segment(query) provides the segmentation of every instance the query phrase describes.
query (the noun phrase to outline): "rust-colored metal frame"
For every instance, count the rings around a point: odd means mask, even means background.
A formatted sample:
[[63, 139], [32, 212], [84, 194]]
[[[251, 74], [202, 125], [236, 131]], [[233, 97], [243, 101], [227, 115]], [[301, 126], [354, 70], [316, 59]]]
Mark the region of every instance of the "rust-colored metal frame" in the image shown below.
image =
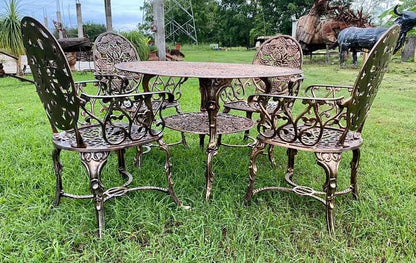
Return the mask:
[[[133, 92], [140, 92], [139, 88], [142, 81], [143, 75], [129, 72], [120, 72], [115, 68], [115, 64], [123, 62], [136, 61], [140, 61], [140, 58], [133, 44], [122, 35], [112, 32], [104, 32], [98, 36], [94, 43], [93, 52], [95, 71], [96, 78], [102, 80], [109, 80], [109, 75], [121, 75], [129, 79], [129, 85], [123, 85], [118, 80], [118, 78], [114, 78], [109, 81], [107, 87], [107, 91], [102, 91], [106, 94], [127, 94]], [[177, 113], [181, 114], [182, 112], [178, 101], [182, 94], [180, 87], [182, 86], [174, 81], [176, 79], [170, 78], [166, 80], [158, 77], [144, 89], [145, 92], [152, 91], [166, 91], [172, 93], [174, 96], [174, 100], [170, 102], [166, 101], [163, 101], [163, 107], [168, 108], [174, 107]], [[182, 144], [186, 147], [188, 147], [184, 133], [181, 133], [181, 141], [167, 144], [170, 146]], [[136, 164], [140, 166], [142, 156], [138, 154], [136, 157]], [[156, 100], [152, 104], [156, 109], [162, 101]], [[142, 151], [139, 147], [137, 151], [141, 152]], [[149, 149], [142, 153], [148, 152], [150, 148]]]
[[[173, 100], [173, 94], [166, 92], [135, 93], [124, 95], [89, 95], [84, 93], [75, 86], [70, 69], [63, 51], [54, 37], [42, 24], [30, 17], [24, 17], [21, 22], [22, 36], [28, 60], [36, 85], [36, 89], [44, 108], [52, 129], [54, 149], [52, 155], [56, 177], [56, 191], [54, 205], [59, 205], [61, 198], [66, 197], [77, 199], [93, 199], [97, 222], [98, 236], [101, 237], [104, 227], [104, 203], [112, 198], [121, 196], [129, 192], [139, 190], [156, 190], [169, 194], [177, 205], [186, 208], [179, 200], [173, 188], [173, 182], [171, 178], [171, 166], [169, 150], [162, 138], [164, 123], [161, 112], [161, 107], [155, 110], [152, 106], [151, 99], [155, 97], [161, 100]], [[156, 142], [166, 155], [165, 169], [168, 187], [164, 188], [154, 186], [134, 187], [129, 187], [133, 177], [126, 169], [124, 158], [124, 153], [126, 149]], [[77, 195], [66, 193], [63, 189], [61, 176], [63, 167], [60, 161], [60, 153], [63, 150], [78, 152], [90, 178], [91, 195]], [[118, 172], [127, 179], [123, 185], [106, 189], [101, 180], [101, 172], [111, 152], [116, 152], [118, 159]], [[106, 82], [94, 81], [95, 85], [106, 85]], [[159, 119], [157, 124], [153, 123], [156, 114]], [[94, 107], [98, 103], [104, 107]], [[135, 112], [130, 111], [134, 106]]]
[[[400, 30], [399, 26], [392, 26], [380, 39], [371, 51], [360, 72], [353, 87], [324, 85], [315, 85], [308, 87], [306, 91], [307, 97], [299, 97], [264, 94], [250, 96], [249, 101], [250, 105], [260, 105], [261, 119], [257, 128], [259, 133], [258, 141], [252, 151], [249, 169], [249, 184], [245, 198], [245, 202], [249, 201], [253, 195], [264, 191], [273, 190], [292, 192], [298, 195], [311, 197], [323, 203], [326, 208], [326, 218], [328, 230], [332, 235], [335, 231], [335, 196], [351, 193], [355, 199], [358, 195], [357, 186], [357, 172], [360, 156], [360, 147], [362, 143], [361, 133], [370, 108], [374, 100], [396, 44]], [[290, 187], [270, 187], [254, 188], [257, 171], [256, 159], [259, 154], [263, 152], [267, 144], [283, 147], [287, 148], [288, 164], [285, 178]], [[298, 150], [314, 152], [317, 164], [325, 170], [326, 180], [323, 186], [323, 191], [317, 191], [307, 186], [297, 185], [293, 180], [295, 156]], [[338, 167], [341, 160], [341, 154], [346, 151], [352, 151], [350, 186], [343, 191], [337, 191], [337, 183]], [[287, 106], [297, 102], [302, 103], [305, 108], [297, 115]], [[278, 104], [273, 112], [268, 111], [267, 106], [269, 99]], [[349, 93], [349, 97], [337, 96], [342, 91]], [[324, 94], [324, 97], [317, 97], [316, 94]]]
[[[235, 79], [232, 84], [221, 93], [221, 98], [224, 103], [224, 113], [229, 113], [231, 110], [246, 111], [246, 117], [252, 119], [253, 113], [258, 112], [258, 106], [250, 107], [247, 102], [247, 98], [249, 94], [248, 87], [254, 87], [254, 93], [268, 93], [273, 94], [297, 96], [299, 89], [304, 78], [302, 73], [298, 76], [289, 76], [274, 78], [270, 78], [271, 88], [267, 91], [265, 83], [261, 79], [247, 80]], [[258, 50], [255, 55], [252, 63], [256, 65], [262, 65], [284, 67], [302, 69], [303, 61], [303, 53], [300, 45], [293, 37], [286, 35], [276, 35], [263, 43]], [[251, 139], [250, 143], [242, 145], [238, 144], [229, 144], [222, 142], [221, 134], [218, 139], [218, 144], [230, 147], [253, 147], [257, 140], [249, 135], [249, 129], [244, 132], [244, 140]], [[273, 148], [269, 146], [269, 157], [271, 162], [274, 163], [273, 154]]]

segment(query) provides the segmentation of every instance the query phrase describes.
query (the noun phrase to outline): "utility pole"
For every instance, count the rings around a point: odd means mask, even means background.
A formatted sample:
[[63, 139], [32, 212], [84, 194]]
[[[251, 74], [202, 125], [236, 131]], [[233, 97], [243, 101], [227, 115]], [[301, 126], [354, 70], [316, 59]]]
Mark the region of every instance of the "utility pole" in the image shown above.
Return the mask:
[[78, 37], [80, 38], [84, 37], [83, 26], [82, 17], [81, 8], [81, 4], [78, 0], [76, 3], [77, 20], [78, 32]]
[[56, 28], [58, 32], [58, 37], [59, 39], [63, 39], [63, 27], [61, 14], [60, 9], [60, 5], [59, 0], [57, 0], [57, 9], [56, 13], [57, 21], [57, 25], [55, 25]]
[[57, 32], [58, 30], [59, 39], [63, 39], [63, 25], [62, 23], [61, 12], [59, 11], [56, 12], [57, 20], [58, 24], [61, 30], [58, 29]]
[[106, 23], [107, 31], [113, 31], [112, 22], [111, 5], [111, 0], [104, 0], [105, 5], [105, 9]]
[[43, 8], [44, 23], [44, 25], [48, 30], [48, 20], [47, 13], [45, 8]]
[[155, 30], [155, 43], [158, 50], [158, 54], [159, 60], [164, 61], [166, 60], [166, 56], [165, 35], [165, 26], [164, 9], [164, 5], [163, 0], [154, 0], [152, 4], [153, 4], [153, 15]]

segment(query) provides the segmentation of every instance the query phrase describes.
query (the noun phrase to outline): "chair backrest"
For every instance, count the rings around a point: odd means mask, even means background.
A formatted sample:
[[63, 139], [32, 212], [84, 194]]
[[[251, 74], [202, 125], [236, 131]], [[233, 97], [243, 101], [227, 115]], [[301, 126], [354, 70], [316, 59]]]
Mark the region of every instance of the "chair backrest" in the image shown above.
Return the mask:
[[284, 67], [297, 68], [301, 69], [303, 62], [303, 55], [302, 50], [300, 45], [293, 37], [286, 35], [276, 35], [263, 43], [260, 47], [255, 56], [253, 60], [253, 64], [258, 64]]
[[65, 55], [62, 49], [52, 34], [38, 21], [30, 17], [24, 17], [21, 22], [21, 28], [23, 41], [26, 51], [28, 62], [36, 85], [36, 89], [52, 127], [55, 133], [59, 129], [64, 130], [75, 129], [76, 127], [79, 115], [79, 102], [76, 96], [76, 92], [72, 74]]
[[[255, 56], [253, 60], [253, 64], [257, 64], [273, 66], [296, 68], [301, 69], [303, 62], [303, 56], [302, 49], [300, 45], [295, 39], [290, 36], [286, 35], [276, 35], [263, 43], [260, 47]], [[287, 95], [289, 91], [288, 90], [288, 78], [271, 78], [272, 89], [272, 93], [276, 94], [280, 94]], [[262, 91], [263, 87], [259, 86], [260, 90]], [[297, 95], [295, 94], [289, 94], [292, 95]]]
[[381, 82], [385, 73], [398, 40], [400, 29], [399, 25], [394, 25], [387, 30], [379, 39], [370, 52], [367, 59], [364, 63], [356, 80], [348, 108], [347, 115], [347, 123], [350, 131], [361, 131], [370, 108], [377, 94]]
[[96, 74], [112, 74], [116, 73], [115, 64], [123, 62], [136, 61], [141, 61], [135, 47], [130, 41], [121, 35], [117, 34], [113, 32], [106, 32], [99, 35], [96, 39], [94, 43], [93, 51], [94, 65]]

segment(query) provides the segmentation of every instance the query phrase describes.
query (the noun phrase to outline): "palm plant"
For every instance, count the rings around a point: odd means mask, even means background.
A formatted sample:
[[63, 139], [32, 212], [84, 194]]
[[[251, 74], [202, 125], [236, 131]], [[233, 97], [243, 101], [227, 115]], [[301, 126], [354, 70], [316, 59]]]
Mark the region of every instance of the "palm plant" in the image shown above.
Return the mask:
[[19, 4], [18, 0], [4, 0], [5, 12], [1, 14], [0, 23], [0, 48], [5, 50], [9, 52], [13, 55], [17, 57], [17, 75], [22, 75], [21, 65], [21, 61], [20, 56], [24, 54], [24, 48], [21, 34], [20, 25]]
[[136, 30], [132, 30], [134, 31], [126, 32], [121, 32], [121, 34], [125, 37], [135, 46], [139, 56], [141, 60], [146, 60], [148, 59], [149, 51], [148, 42], [149, 44], [149, 39], [146, 37], [140, 32]]

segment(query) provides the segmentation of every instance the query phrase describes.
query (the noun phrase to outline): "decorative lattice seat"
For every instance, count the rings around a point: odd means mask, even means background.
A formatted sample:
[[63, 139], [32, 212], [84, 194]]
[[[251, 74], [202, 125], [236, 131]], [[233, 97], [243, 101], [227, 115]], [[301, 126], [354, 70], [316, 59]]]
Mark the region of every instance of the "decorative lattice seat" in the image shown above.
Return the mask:
[[263, 141], [270, 144], [284, 147], [290, 144], [290, 148], [301, 150], [317, 152], [342, 152], [359, 148], [363, 141], [361, 135], [358, 133], [348, 132], [346, 136], [343, 144], [339, 144], [339, 141], [345, 130], [333, 128], [310, 128], [307, 126], [299, 126], [297, 134], [303, 131], [303, 136], [295, 136], [294, 129], [293, 127], [285, 128], [274, 134], [270, 132], [271, 138], [262, 138]]
[[[84, 143], [83, 147], [77, 147], [76, 135], [74, 130], [69, 130], [54, 134], [53, 139], [55, 146], [63, 149], [84, 152], [106, 151], [110, 148], [113, 150], [119, 150], [127, 147], [131, 147], [137, 143], [146, 144], [154, 142], [162, 138], [162, 133], [152, 130], [149, 132], [136, 125], [132, 125], [129, 133], [129, 137], [125, 137], [125, 133], [126, 129], [129, 129], [125, 123], [117, 123], [113, 126], [107, 127], [105, 130], [106, 140], [103, 135], [101, 126], [95, 125], [84, 126], [79, 128], [79, 132], [83, 139]], [[157, 136], [151, 135], [153, 134], [160, 134]], [[118, 128], [117, 126], [121, 127], [123, 128]]]

